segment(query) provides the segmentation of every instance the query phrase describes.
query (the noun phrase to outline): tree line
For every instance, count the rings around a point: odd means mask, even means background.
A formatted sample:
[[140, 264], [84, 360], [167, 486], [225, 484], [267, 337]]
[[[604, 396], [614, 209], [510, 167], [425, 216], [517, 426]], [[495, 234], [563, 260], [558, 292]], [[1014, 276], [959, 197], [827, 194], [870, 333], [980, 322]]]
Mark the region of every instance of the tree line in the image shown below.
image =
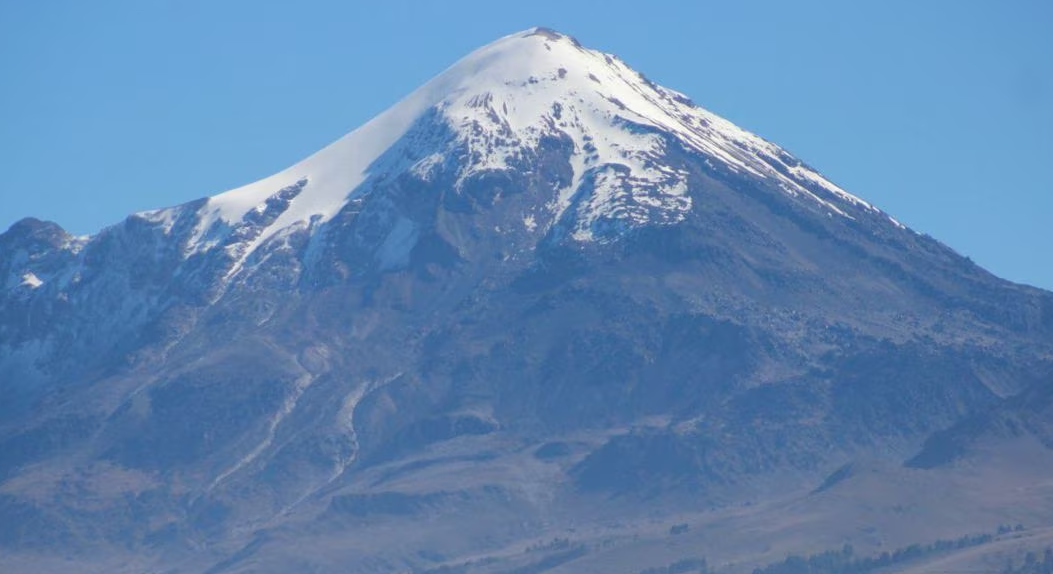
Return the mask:
[[[995, 536], [1023, 529], [1019, 525], [1015, 527], [1000, 526], [996, 534], [985, 534], [969, 535], [954, 539], [943, 539], [927, 544], [915, 544], [892, 551], [887, 551], [875, 556], [857, 557], [851, 544], [844, 545], [841, 549], [803, 556], [799, 555], [788, 556], [785, 560], [754, 570], [752, 574], [865, 574], [933, 555], [985, 544], [994, 540]], [[1053, 570], [1047, 571], [1019, 570], [1007, 570], [1008, 574], [1053, 574]], [[1037, 563], [1037, 556], [1033, 561], [1027, 564]]]

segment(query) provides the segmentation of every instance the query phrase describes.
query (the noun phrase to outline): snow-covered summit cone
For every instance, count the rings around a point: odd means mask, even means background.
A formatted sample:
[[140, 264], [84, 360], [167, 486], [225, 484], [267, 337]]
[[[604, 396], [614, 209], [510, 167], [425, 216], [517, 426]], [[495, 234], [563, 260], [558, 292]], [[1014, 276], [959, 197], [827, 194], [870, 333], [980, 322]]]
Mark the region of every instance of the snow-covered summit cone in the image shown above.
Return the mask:
[[[877, 212], [867, 203], [844, 191], [782, 149], [699, 107], [679, 93], [654, 84], [614, 56], [582, 47], [574, 38], [543, 28], [535, 28], [500, 39], [471, 53], [379, 116], [322, 150], [278, 174], [210, 198], [199, 210], [199, 223], [186, 245], [187, 254], [222, 247], [233, 255], [232, 275], [259, 246], [281, 232], [323, 223], [336, 215], [349, 201], [367, 192], [366, 179], [409, 171], [423, 178], [455, 157], [458, 172], [456, 185], [474, 174], [520, 168], [524, 156], [534, 152], [545, 138], [569, 140], [574, 147], [568, 160], [574, 174], [544, 201], [545, 213], [527, 216], [527, 224], [546, 228], [561, 220], [566, 209], [576, 203], [566, 231], [579, 242], [597, 239], [599, 229], [678, 223], [691, 206], [685, 173], [662, 159], [670, 140], [704, 156], [710, 166], [744, 176], [770, 180], [790, 195], [807, 197], [829, 213], [847, 217], [859, 209]], [[141, 214], [158, 222], [173, 218], [170, 209]], [[445, 129], [413, 131], [424, 123], [438, 122]]]

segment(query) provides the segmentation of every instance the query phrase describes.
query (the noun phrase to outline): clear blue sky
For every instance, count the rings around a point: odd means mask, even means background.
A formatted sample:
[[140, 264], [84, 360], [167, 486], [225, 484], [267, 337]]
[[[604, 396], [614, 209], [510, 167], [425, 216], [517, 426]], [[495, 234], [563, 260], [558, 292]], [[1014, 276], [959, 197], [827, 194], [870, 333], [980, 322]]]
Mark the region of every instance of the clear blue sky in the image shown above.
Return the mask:
[[92, 233], [134, 211], [180, 203], [250, 182], [291, 164], [356, 127], [471, 50], [502, 35], [540, 24], [577, 36], [586, 45], [613, 52], [656, 81], [690, 94], [697, 103], [793, 151], [844, 187], [1010, 279], [1053, 289], [1053, 14], [1053, 2], [1045, 0], [826, 2], [802, 1], [426, 1], [104, 0], [0, 1], [0, 230], [26, 215], [54, 220], [75, 233]]

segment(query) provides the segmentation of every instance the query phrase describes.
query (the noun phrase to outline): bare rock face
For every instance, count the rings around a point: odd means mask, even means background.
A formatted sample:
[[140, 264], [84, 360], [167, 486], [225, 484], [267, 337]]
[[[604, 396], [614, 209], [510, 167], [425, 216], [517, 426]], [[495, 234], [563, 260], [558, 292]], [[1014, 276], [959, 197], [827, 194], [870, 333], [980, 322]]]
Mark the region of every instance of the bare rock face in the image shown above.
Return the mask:
[[1035, 384], [1016, 395], [1001, 400], [991, 407], [965, 417], [949, 428], [936, 433], [927, 439], [920, 451], [906, 463], [908, 467], [930, 469], [948, 466], [977, 457], [986, 448], [997, 448], [1005, 443], [1020, 442], [1030, 442], [1053, 451], [1053, 381], [1047, 380]]
[[[617, 59], [548, 29], [509, 36], [478, 50], [358, 130], [284, 172], [219, 196], [131, 217], [88, 238], [71, 237], [55, 224], [26, 219], [0, 236], [0, 551], [43, 572], [54, 549], [113, 572], [157, 567], [182, 572], [360, 572], [569, 568], [649, 531], [645, 520], [656, 512], [701, 512], [814, 490], [830, 472], [858, 456], [898, 461], [911, 457], [931, 434], [993, 412], [1035, 404], [1029, 397], [1053, 374], [1053, 294], [1003, 281], [833, 184], [784, 150], [694, 105], [685, 96], [652, 83]], [[945, 433], [930, 440], [915, 465], [937, 467], [962, 440]], [[543, 543], [571, 529], [592, 542]]]

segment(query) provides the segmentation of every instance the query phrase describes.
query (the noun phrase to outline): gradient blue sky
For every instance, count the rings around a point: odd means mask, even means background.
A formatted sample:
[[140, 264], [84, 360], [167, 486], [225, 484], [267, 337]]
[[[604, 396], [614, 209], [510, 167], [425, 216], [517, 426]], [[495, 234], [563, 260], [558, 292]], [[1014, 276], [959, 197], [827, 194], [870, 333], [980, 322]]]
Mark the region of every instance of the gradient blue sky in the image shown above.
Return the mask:
[[356, 127], [471, 50], [513, 31], [544, 24], [575, 36], [586, 45], [615, 53], [653, 80], [686, 93], [703, 106], [791, 150], [845, 188], [873, 202], [916, 229], [935, 236], [1002, 276], [1053, 289], [1053, 43], [1053, 3], [1046, 0], [828, 2], [586, 1], [403, 1], [125, 0], [0, 2], [0, 230], [26, 215], [54, 220], [75, 233], [92, 233], [134, 211], [180, 203], [244, 184], [286, 167]]

